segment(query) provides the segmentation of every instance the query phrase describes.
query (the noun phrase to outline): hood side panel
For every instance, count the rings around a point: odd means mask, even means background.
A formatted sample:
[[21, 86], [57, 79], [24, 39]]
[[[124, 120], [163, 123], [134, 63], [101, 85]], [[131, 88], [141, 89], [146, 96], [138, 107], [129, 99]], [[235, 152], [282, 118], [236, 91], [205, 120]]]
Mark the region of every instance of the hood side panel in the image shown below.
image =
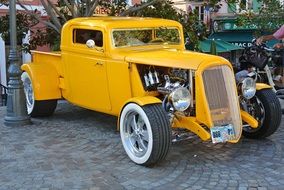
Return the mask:
[[125, 61], [140, 64], [144, 64], [156, 66], [171, 67], [175, 68], [190, 69], [197, 70], [200, 64], [206, 60], [208, 62], [212, 61], [213, 62], [219, 62], [221, 57], [215, 56], [183, 50], [169, 49], [162, 49], [164, 50], [146, 51], [142, 51], [129, 54], [125, 57]]

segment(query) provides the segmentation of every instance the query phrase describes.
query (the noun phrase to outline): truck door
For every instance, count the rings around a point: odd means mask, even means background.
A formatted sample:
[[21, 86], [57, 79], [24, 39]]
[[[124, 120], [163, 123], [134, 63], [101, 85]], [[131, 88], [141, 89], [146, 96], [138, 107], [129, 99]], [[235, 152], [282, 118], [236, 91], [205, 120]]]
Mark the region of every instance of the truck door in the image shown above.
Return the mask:
[[[66, 56], [65, 67], [65, 71], [68, 75], [69, 97], [69, 101], [81, 106], [94, 110], [102, 111], [107, 110], [111, 110], [111, 106], [110, 101], [108, 88], [107, 73], [107, 68], [105, 58], [105, 48], [103, 32], [101, 30], [91, 29], [93, 30], [85, 29], [73, 28], [73, 45], [69, 49], [68, 55]], [[95, 48], [88, 48], [86, 45], [86, 41], [90, 39], [95, 40]]]

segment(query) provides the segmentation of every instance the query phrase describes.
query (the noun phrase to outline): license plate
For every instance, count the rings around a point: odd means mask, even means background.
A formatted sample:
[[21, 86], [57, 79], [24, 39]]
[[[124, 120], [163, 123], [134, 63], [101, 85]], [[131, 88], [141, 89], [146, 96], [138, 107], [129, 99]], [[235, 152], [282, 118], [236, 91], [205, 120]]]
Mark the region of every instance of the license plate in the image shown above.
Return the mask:
[[227, 124], [229, 125], [220, 126], [216, 126], [211, 128], [211, 138], [213, 143], [217, 143], [224, 142], [235, 139], [235, 134], [234, 129], [232, 124]]

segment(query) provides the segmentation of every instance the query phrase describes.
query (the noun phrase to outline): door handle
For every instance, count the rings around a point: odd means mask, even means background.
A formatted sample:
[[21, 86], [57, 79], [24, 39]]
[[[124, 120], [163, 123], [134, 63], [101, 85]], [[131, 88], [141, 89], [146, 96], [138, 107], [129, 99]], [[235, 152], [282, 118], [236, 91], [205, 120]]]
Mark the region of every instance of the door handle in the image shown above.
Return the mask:
[[102, 66], [104, 64], [101, 62], [96, 62], [96, 65], [98, 65]]

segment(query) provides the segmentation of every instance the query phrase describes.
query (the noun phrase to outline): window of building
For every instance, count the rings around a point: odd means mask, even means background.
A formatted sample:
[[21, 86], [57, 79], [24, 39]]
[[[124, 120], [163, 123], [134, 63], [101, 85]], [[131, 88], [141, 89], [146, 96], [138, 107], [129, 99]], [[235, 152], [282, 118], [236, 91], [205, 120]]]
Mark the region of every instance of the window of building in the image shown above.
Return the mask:
[[238, 13], [242, 11], [243, 10], [253, 10], [254, 12], [258, 12], [260, 7], [261, 7], [261, 3], [257, 0], [240, 0], [236, 3], [229, 3], [228, 6], [228, 12], [231, 13], [237, 12]]
[[103, 46], [103, 35], [101, 31], [97, 30], [78, 29], [77, 29], [74, 29], [73, 32], [73, 43], [84, 44], [86, 44], [87, 41], [91, 39], [94, 40], [96, 46], [101, 47]]
[[210, 19], [210, 15], [209, 6], [204, 6], [203, 2], [202, 4], [200, 3], [196, 3], [198, 4], [188, 4], [187, 7], [187, 11], [188, 13], [194, 11], [196, 11], [197, 12], [199, 21], [201, 21], [205, 23], [203, 24], [208, 24]]

